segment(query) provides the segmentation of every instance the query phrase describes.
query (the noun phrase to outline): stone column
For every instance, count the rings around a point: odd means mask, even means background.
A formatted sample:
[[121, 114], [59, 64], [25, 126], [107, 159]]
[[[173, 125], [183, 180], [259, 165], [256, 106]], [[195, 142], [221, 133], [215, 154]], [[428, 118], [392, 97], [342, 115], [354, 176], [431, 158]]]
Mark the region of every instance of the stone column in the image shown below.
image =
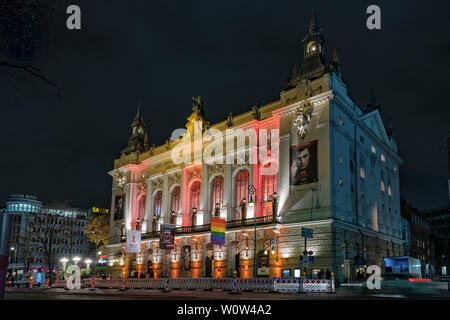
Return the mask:
[[209, 186], [208, 177], [209, 177], [208, 172], [208, 167], [205, 163], [202, 166], [201, 188], [200, 199], [200, 208], [197, 208], [197, 225], [200, 225], [205, 224], [205, 220], [208, 221], [209, 210], [208, 205]]
[[232, 187], [233, 183], [232, 174], [232, 165], [230, 164], [225, 164], [224, 167], [224, 173], [223, 204], [226, 208], [226, 214], [227, 220], [234, 220], [235, 218], [235, 212], [236, 208], [234, 208]]

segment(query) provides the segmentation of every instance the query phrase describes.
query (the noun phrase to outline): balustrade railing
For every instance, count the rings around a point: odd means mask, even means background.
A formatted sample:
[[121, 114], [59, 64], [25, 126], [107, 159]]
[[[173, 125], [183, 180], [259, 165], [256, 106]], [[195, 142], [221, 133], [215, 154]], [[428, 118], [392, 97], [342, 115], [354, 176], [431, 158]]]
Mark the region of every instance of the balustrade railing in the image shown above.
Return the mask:
[[[268, 215], [266, 216], [246, 219], [234, 220], [230, 220], [226, 222], [226, 229], [233, 229], [245, 227], [249, 227], [274, 223], [280, 223], [280, 217], [276, 216], [274, 220], [274, 215]], [[187, 226], [177, 227], [175, 230], [175, 234], [187, 234], [192, 233], [209, 232], [211, 227], [210, 224], [202, 224], [204, 225], [192, 226]], [[143, 239], [160, 238], [160, 231], [154, 231], [141, 234]]]

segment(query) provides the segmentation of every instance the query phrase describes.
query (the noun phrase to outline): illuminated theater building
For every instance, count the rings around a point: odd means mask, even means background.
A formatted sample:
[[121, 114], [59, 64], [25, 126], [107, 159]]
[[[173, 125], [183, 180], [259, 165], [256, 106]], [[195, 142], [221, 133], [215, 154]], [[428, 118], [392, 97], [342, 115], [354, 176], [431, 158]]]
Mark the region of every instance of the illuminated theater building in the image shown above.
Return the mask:
[[[400, 211], [399, 168], [402, 163], [394, 139], [382, 122], [380, 109], [372, 95], [368, 106], [363, 110], [348, 97], [336, 49], [328, 61], [324, 53], [324, 37], [319, 29], [313, 12], [308, 33], [302, 42], [304, 48], [302, 66], [299, 70], [294, 67], [292, 76], [278, 100], [262, 106], [255, 105], [247, 112], [214, 124], [208, 123], [202, 100], [196, 97], [186, 127], [186, 132], [195, 134], [195, 123], [202, 123], [202, 132], [255, 129], [257, 145], [252, 147], [250, 138], [246, 139], [246, 148], [225, 149], [227, 138], [222, 141], [224, 156], [220, 157], [214, 152], [216, 163], [207, 163], [194, 157], [196, 152], [206, 152], [212, 141], [191, 139], [192, 163], [174, 163], [172, 156], [173, 150], [180, 147], [185, 140], [168, 139], [164, 145], [150, 147], [140, 105], [134, 123], [128, 145], [114, 162], [112, 191], [110, 241], [108, 248], [108, 268], [113, 277], [152, 273], [156, 277], [230, 277], [235, 272], [242, 278], [294, 276], [294, 269], [305, 270], [298, 260], [306, 247], [301, 228], [313, 229], [313, 237], [307, 241], [307, 251], [313, 251], [314, 262], [305, 269], [309, 277], [320, 269], [333, 271], [340, 281], [354, 278], [357, 271], [373, 264], [382, 265], [384, 257], [402, 255]], [[226, 218], [226, 245], [211, 245], [211, 216]], [[142, 229], [141, 253], [125, 253], [125, 229]], [[174, 249], [158, 249], [161, 224], [176, 224]], [[267, 141], [266, 156], [259, 151]], [[249, 194], [249, 185], [254, 185], [254, 195]], [[251, 152], [256, 160], [249, 162]], [[234, 157], [232, 164], [225, 160]]]

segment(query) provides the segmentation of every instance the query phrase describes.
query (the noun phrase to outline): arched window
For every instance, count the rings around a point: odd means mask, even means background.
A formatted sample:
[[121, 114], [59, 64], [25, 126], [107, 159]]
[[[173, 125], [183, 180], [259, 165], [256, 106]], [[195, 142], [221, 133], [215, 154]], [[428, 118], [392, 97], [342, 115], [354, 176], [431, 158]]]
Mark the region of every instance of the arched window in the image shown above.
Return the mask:
[[[263, 216], [271, 215], [272, 213], [272, 197], [275, 192], [277, 192], [277, 176], [278, 175], [275, 174], [271, 175], [262, 175], [262, 197], [263, 203], [262, 208], [263, 212]], [[269, 163], [264, 166], [264, 168], [270, 168], [271, 164], [272, 163]]]
[[144, 218], [145, 214], [146, 196], [144, 195], [142, 195], [139, 199], [138, 216], [136, 217], [140, 218], [141, 221], [141, 223]]
[[244, 197], [248, 200], [249, 199], [248, 195], [249, 177], [249, 171], [246, 169], [242, 169], [237, 173], [236, 177], [235, 186], [235, 205], [236, 209], [239, 205], [240, 207], [241, 202]]
[[173, 188], [171, 195], [171, 212], [175, 212], [175, 214], [178, 214], [179, 210], [180, 198], [180, 186], [177, 186]]
[[160, 190], [156, 192], [154, 199], [154, 217], [158, 217], [156, 218], [159, 219], [161, 215], [161, 211], [162, 195], [162, 191]]
[[201, 186], [201, 182], [199, 181], [194, 181], [191, 186], [190, 188], [189, 209], [191, 212], [192, 208], [196, 208], [198, 211], [200, 204], [200, 198]]
[[211, 212], [214, 212], [216, 203], [218, 203], [222, 206], [223, 198], [223, 188], [224, 180], [223, 176], [219, 175], [214, 178], [212, 182], [212, 186], [211, 191], [212, 189], [211, 204]]

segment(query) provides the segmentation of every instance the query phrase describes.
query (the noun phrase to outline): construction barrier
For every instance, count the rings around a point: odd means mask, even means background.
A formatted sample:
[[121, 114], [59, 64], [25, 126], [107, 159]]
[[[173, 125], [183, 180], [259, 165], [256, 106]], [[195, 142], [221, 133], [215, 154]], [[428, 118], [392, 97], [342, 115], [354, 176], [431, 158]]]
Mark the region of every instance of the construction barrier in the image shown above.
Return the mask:
[[334, 286], [334, 280], [313, 279], [303, 279], [303, 292], [328, 293], [332, 293], [332, 286]]
[[299, 290], [299, 284], [300, 280], [298, 279], [275, 279], [274, 282], [274, 291], [283, 292], [298, 292]]
[[[320, 279], [307, 279], [303, 277], [302, 278], [288, 279], [273, 278], [255, 279], [229, 278], [167, 278], [145, 279], [130, 279], [124, 278], [116, 280], [105, 280], [92, 278], [90, 279], [83, 279], [81, 282], [81, 288], [109, 288], [125, 290], [126, 289], [159, 289], [167, 292], [175, 289], [194, 290], [198, 289], [209, 290], [232, 291], [232, 292], [249, 291], [280, 292], [331, 293], [336, 293], [334, 278], [330, 280]], [[70, 283], [70, 278], [65, 281], [57, 281], [52, 287], [60, 288], [69, 287]], [[30, 282], [30, 289], [33, 285], [32, 280]], [[48, 287], [48, 281], [45, 286]]]

